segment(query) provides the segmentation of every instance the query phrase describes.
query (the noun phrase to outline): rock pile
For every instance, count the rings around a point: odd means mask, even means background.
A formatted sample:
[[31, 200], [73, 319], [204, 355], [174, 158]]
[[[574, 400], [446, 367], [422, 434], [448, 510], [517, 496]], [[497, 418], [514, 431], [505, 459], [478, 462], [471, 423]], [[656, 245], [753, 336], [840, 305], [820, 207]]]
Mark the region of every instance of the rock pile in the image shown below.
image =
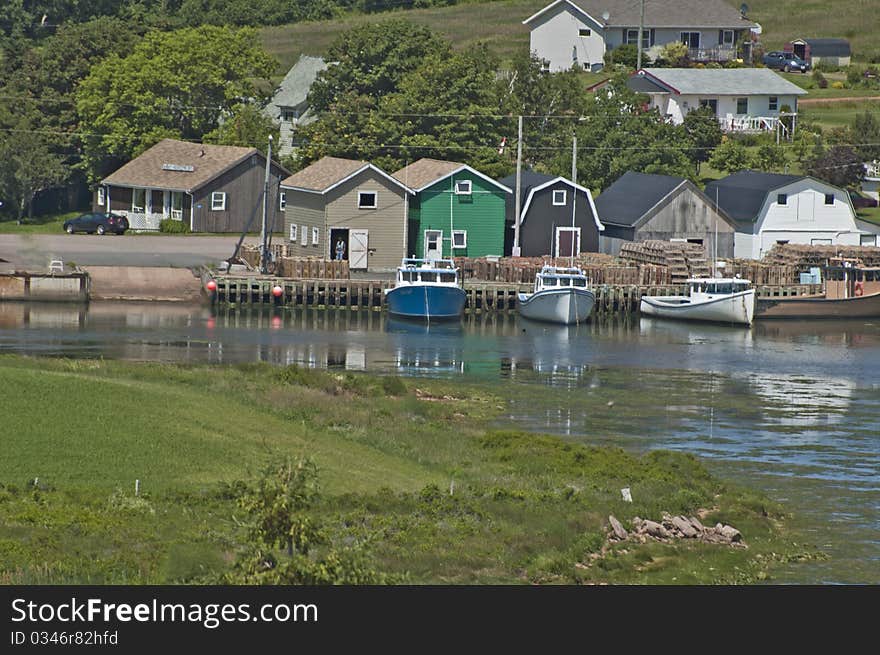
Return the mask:
[[671, 543], [678, 539], [693, 539], [709, 543], [725, 544], [735, 547], [746, 547], [740, 532], [732, 526], [718, 523], [713, 527], [706, 527], [696, 517], [674, 516], [664, 513], [661, 521], [655, 521], [638, 517], [633, 518], [632, 523], [633, 530], [630, 534], [614, 516], [608, 516], [611, 532], [608, 539], [619, 541], [632, 540], [644, 543], [650, 539], [667, 543]]

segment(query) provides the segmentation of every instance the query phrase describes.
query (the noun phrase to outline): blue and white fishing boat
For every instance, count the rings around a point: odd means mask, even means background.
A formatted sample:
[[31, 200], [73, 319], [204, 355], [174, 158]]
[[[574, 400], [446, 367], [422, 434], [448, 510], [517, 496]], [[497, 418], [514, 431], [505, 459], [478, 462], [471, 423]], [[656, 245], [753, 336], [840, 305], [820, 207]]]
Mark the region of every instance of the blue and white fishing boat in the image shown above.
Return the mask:
[[520, 314], [529, 319], [570, 325], [586, 321], [592, 311], [595, 301], [595, 294], [588, 288], [589, 282], [586, 275], [579, 267], [569, 267], [543, 266], [536, 276], [534, 292], [518, 294], [518, 306]]
[[450, 320], [459, 319], [463, 314], [466, 296], [459, 279], [459, 272], [451, 259], [405, 259], [397, 269], [395, 286], [384, 291], [389, 313], [398, 317], [425, 320]]

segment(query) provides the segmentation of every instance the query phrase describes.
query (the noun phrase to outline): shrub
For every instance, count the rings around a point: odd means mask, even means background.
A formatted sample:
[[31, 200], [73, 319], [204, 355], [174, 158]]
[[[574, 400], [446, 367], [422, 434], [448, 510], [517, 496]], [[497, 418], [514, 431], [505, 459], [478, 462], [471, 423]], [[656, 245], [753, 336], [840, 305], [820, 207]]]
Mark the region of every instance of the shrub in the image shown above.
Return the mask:
[[635, 44], [624, 44], [606, 53], [605, 56], [606, 64], [625, 65], [630, 68], [635, 68], [637, 61], [637, 50]]
[[[831, 84], [832, 89], [844, 89], [845, 87], [844, 82], [840, 81], [836, 81]], [[826, 81], [826, 85], [827, 87], [827, 83]]]
[[847, 80], [851, 86], [858, 85], [862, 81], [863, 77], [862, 71], [859, 67], [855, 66], [850, 66], [847, 70]]
[[159, 230], [162, 233], [186, 234], [191, 232], [189, 225], [182, 221], [169, 218], [160, 221]]
[[819, 88], [827, 88], [828, 84], [827, 80], [821, 71], [817, 69], [815, 69], [812, 74], [812, 78], [813, 80]]

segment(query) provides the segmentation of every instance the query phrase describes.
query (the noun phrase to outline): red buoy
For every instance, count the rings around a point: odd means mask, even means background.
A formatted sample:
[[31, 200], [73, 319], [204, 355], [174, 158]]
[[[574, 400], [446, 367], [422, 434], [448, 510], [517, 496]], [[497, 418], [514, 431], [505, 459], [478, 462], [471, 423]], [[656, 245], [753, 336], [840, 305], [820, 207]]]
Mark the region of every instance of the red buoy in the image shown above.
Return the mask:
[[277, 285], [272, 288], [272, 293], [276, 298], [281, 296], [283, 292], [283, 290], [281, 286]]
[[217, 284], [215, 280], [211, 279], [206, 284], [206, 289], [210, 292], [215, 292], [217, 288]]

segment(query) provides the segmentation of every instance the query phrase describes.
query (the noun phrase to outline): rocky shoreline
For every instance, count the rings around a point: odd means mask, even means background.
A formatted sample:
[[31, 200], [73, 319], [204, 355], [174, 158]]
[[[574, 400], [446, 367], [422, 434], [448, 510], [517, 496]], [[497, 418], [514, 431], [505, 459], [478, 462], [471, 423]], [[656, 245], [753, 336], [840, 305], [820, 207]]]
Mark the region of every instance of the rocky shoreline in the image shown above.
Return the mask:
[[[696, 516], [687, 517], [683, 515], [673, 516], [663, 512], [661, 520], [657, 521], [635, 517], [631, 521], [632, 531], [627, 531], [618, 519], [609, 514], [608, 520], [610, 529], [609, 541], [634, 541], [645, 543], [650, 540], [671, 543], [677, 540], [690, 539], [707, 543], [720, 544], [740, 548], [748, 548], [740, 531], [732, 526], [718, 523], [711, 527], [704, 526]], [[705, 516], [709, 512], [697, 512]]]

